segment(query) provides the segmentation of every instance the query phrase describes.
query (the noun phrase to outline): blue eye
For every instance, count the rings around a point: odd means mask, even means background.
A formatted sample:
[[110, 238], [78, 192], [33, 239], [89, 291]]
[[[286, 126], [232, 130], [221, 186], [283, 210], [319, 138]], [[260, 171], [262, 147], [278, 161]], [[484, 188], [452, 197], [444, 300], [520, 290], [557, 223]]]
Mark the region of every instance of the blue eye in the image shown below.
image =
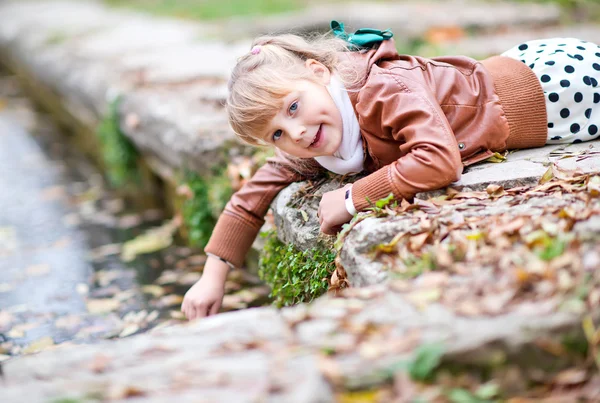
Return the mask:
[[292, 103], [289, 108], [289, 112], [291, 113], [295, 112], [298, 108], [298, 102], [296, 101]]
[[280, 130], [276, 130], [274, 134], [273, 135], [273, 140], [275, 141], [279, 139], [282, 135], [282, 131]]

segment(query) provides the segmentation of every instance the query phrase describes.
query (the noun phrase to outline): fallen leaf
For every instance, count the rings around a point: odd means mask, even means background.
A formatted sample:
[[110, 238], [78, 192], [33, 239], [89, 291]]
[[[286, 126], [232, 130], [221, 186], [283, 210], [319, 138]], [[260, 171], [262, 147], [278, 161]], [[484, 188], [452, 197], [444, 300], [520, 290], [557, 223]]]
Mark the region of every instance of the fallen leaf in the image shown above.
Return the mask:
[[124, 328], [119, 335], [120, 338], [123, 338], [131, 335], [135, 333], [140, 330], [140, 327], [138, 325], [132, 324], [134, 325], [129, 325]]
[[102, 314], [117, 310], [121, 306], [118, 300], [110, 298], [105, 298], [103, 299], [92, 299], [87, 301], [86, 303], [88, 311], [93, 314]]
[[3, 293], [8, 292], [15, 288], [16, 287], [12, 284], [6, 283], [0, 283], [0, 293]]
[[560, 372], [554, 377], [553, 382], [559, 385], [572, 385], [579, 384], [585, 381], [588, 377], [586, 370], [582, 369], [572, 368]]
[[303, 210], [299, 210], [301, 214], [304, 221], [304, 222], [308, 222], [309, 218], [308, 214]]
[[121, 252], [121, 257], [126, 263], [134, 260], [137, 255], [155, 252], [170, 246], [173, 240], [173, 235], [180, 224], [174, 219], [167, 222], [160, 227], [154, 228], [139, 236], [131, 240], [124, 243]]
[[166, 293], [165, 292], [164, 288], [158, 285], [145, 285], [141, 287], [142, 292], [146, 293], [147, 294], [151, 294], [154, 298], [158, 298], [164, 295]]
[[112, 358], [105, 355], [101, 353], [97, 353], [91, 362], [88, 367], [91, 371], [98, 374], [103, 373], [108, 369], [109, 365], [112, 360]]
[[109, 400], [117, 400], [126, 399], [134, 397], [146, 396], [146, 392], [142, 389], [136, 386], [130, 385], [112, 385], [107, 392], [107, 396]]
[[539, 184], [543, 185], [544, 184], [550, 181], [554, 176], [552, 167], [549, 167], [539, 180]]
[[43, 337], [33, 342], [23, 349], [22, 352], [25, 354], [35, 353], [50, 347], [54, 345], [54, 341], [51, 337], [47, 336], [48, 337]]
[[500, 197], [504, 195], [505, 193], [503, 186], [491, 184], [487, 186], [486, 191], [490, 196], [495, 197]]
[[505, 161], [506, 161], [506, 157], [503, 155], [497, 152], [494, 152], [491, 156], [486, 159], [485, 161], [493, 163], [501, 163]]
[[183, 298], [181, 295], [171, 294], [163, 297], [158, 300], [156, 304], [159, 308], [161, 308], [173, 306], [181, 304], [183, 300]]
[[181, 320], [185, 320], [186, 318], [184, 313], [180, 311], [176, 310], [172, 310], [168, 312], [171, 318]]

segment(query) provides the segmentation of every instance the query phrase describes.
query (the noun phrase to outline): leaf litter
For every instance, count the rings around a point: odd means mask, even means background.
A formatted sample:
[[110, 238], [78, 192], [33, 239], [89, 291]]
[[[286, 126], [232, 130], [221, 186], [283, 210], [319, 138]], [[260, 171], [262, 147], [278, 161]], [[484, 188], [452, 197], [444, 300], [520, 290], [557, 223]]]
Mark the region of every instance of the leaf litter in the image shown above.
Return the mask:
[[[389, 286], [420, 310], [431, 304], [440, 304], [462, 316], [496, 316], [519, 310], [543, 314], [561, 311], [570, 311], [583, 318], [582, 326], [589, 346], [587, 356], [579, 358], [561, 344], [551, 340], [535, 340], [538, 347], [558, 357], [570, 357], [572, 365], [551, 376], [544, 375], [544, 368], [537, 368], [537, 382], [528, 385], [524, 379], [533, 379], [526, 369], [508, 365], [498, 368], [485, 383], [480, 374], [468, 371], [456, 374], [438, 373], [434, 384], [423, 384], [403, 376], [394, 376], [399, 388], [386, 390], [392, 395], [438, 402], [498, 401], [501, 396], [513, 396], [508, 402], [551, 401], [599, 401], [600, 394], [600, 330], [585, 313], [597, 312], [600, 302], [600, 208], [600, 175], [561, 170], [553, 164], [536, 185], [508, 189], [492, 184], [485, 191], [467, 192], [449, 189], [446, 195], [389, 208], [381, 212], [359, 214], [348, 227], [356, 226], [361, 220], [374, 216], [403, 223], [399, 232], [387, 243], [375, 246], [370, 257], [387, 265], [391, 281]], [[348, 287], [345, 272], [339, 264], [331, 279], [333, 289]], [[336, 241], [341, 248], [348, 229]], [[340, 294], [346, 297], [351, 288]]]

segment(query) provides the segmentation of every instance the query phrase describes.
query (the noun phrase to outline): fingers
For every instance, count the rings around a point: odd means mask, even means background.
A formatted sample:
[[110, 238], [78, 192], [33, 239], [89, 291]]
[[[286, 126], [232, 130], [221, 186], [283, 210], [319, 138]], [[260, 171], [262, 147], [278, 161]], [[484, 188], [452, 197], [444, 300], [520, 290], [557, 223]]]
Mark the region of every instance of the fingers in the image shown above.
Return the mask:
[[220, 306], [219, 302], [215, 302], [210, 308], [208, 315], [215, 315], [219, 312]]

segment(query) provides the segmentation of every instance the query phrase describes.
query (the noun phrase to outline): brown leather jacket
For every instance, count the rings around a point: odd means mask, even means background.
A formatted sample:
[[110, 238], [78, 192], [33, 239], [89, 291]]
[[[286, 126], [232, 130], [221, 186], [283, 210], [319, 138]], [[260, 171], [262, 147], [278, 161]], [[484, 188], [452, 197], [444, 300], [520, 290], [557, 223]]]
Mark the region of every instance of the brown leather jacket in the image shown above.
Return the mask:
[[[365, 171], [371, 174], [354, 183], [352, 193], [354, 205], [359, 212], [369, 206], [367, 199], [374, 201], [393, 193], [398, 198], [412, 199], [417, 192], [442, 188], [459, 179], [464, 167], [487, 158], [494, 152], [507, 149], [543, 146], [546, 142], [547, 122], [543, 91], [535, 75], [524, 63], [498, 55], [480, 62], [464, 56], [451, 56], [432, 58], [398, 55], [392, 40], [366, 52], [348, 52], [341, 55], [342, 63], [349, 63], [365, 77], [364, 85], [356, 92], [349, 92], [359, 122], [365, 152], [364, 161]], [[242, 189], [234, 194], [221, 215], [206, 250], [238, 266], [242, 264], [244, 258], [264, 221], [264, 216], [277, 193], [293, 182], [305, 179], [308, 173], [295, 168], [285, 157], [279, 156], [269, 160]]]

